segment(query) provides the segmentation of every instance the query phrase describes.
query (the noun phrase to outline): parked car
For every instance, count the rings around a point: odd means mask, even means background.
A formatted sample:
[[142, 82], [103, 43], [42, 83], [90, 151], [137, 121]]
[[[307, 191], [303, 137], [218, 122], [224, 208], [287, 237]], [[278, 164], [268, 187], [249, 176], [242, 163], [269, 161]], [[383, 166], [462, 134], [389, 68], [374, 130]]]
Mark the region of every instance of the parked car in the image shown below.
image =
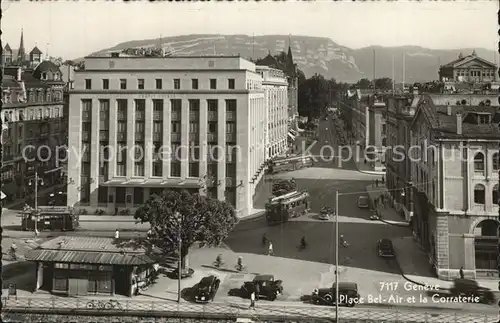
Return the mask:
[[395, 253], [393, 245], [391, 240], [389, 239], [379, 239], [377, 243], [377, 248], [379, 256], [385, 258], [393, 258], [395, 257]]
[[253, 290], [256, 294], [256, 299], [263, 298], [272, 301], [276, 299], [278, 295], [282, 294], [283, 292], [282, 280], [275, 280], [274, 276], [269, 274], [265, 275], [258, 275], [251, 281], [246, 281], [242, 287], [242, 294], [249, 298]]
[[211, 275], [201, 279], [197, 286], [194, 297], [195, 302], [200, 303], [206, 303], [214, 300], [215, 295], [217, 292], [220, 285], [220, 280], [217, 276]]
[[[339, 305], [345, 305], [349, 307], [355, 306], [359, 301], [360, 296], [358, 292], [358, 287], [356, 283], [352, 282], [338, 282], [339, 296], [340, 300]], [[330, 288], [322, 288], [314, 290], [311, 297], [311, 301], [313, 304], [324, 305], [334, 305], [336, 302], [335, 298], [336, 296], [336, 283], [334, 282]]]
[[358, 199], [357, 204], [359, 208], [369, 208], [369, 200], [368, 196], [359, 196]]
[[479, 297], [481, 303], [489, 304], [493, 304], [495, 301], [495, 297], [493, 293], [490, 289], [483, 287], [479, 286], [475, 280], [469, 279], [455, 279], [453, 286], [450, 290], [450, 293], [454, 296]]

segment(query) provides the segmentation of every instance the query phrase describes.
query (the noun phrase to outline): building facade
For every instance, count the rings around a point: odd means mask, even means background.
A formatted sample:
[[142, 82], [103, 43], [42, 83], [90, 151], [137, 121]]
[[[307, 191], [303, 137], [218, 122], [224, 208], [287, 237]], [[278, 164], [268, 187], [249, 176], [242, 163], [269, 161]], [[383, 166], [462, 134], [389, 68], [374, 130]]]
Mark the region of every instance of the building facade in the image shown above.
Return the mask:
[[461, 52], [457, 59], [447, 64], [441, 66], [439, 70], [439, 79], [444, 82], [448, 81], [463, 82], [469, 82], [480, 83], [495, 82], [497, 78], [496, 74], [497, 70], [496, 65], [488, 61], [477, 56], [474, 50], [471, 55], [463, 56]]
[[390, 202], [406, 221], [411, 221], [413, 214], [413, 195], [411, 189], [411, 162], [408, 154], [410, 146], [411, 132], [410, 127], [419, 98], [408, 95], [399, 95], [387, 97], [387, 117], [386, 121], [387, 145], [388, 148], [385, 153], [386, 159], [386, 186], [389, 193]]
[[[3, 142], [2, 191], [7, 197], [7, 203], [19, 199], [24, 199], [31, 204], [33, 203], [35, 169], [39, 169], [42, 186], [39, 190], [48, 189], [48, 194], [59, 189], [63, 182], [59, 168], [64, 162], [65, 156], [64, 146], [66, 130], [64, 126], [63, 101], [62, 87], [47, 83], [35, 77], [33, 70], [24, 70], [20, 67], [4, 67], [4, 81], [2, 87], [2, 99], [4, 103], [1, 112], [4, 129], [2, 136]], [[43, 204], [46, 196], [42, 193], [40, 204]], [[34, 69], [38, 72], [42, 69]]]
[[280, 70], [270, 68], [266, 66], [257, 66], [257, 72], [262, 76], [262, 87], [264, 91], [266, 111], [265, 123], [267, 124], [267, 128], [265, 134], [266, 160], [273, 157], [284, 154], [287, 150], [288, 116], [288, 81], [284, 72]]
[[128, 57], [114, 53], [111, 57], [88, 57], [84, 69], [76, 70], [74, 78], [74, 89], [70, 90], [69, 117], [69, 164], [74, 165], [67, 173], [73, 185], [68, 185], [68, 205], [91, 211], [98, 209], [114, 212], [118, 209], [131, 211], [142, 204], [153, 193], [166, 189], [185, 189], [226, 201], [234, 206], [239, 217], [252, 212], [252, 200], [256, 186], [261, 179], [266, 158], [265, 136], [267, 128], [265, 99], [261, 77], [254, 64], [239, 57]]
[[457, 98], [453, 97], [447, 105], [436, 105], [431, 97], [427, 95], [420, 98], [412, 125], [412, 146], [421, 148], [412, 150], [412, 172], [413, 192], [415, 204], [413, 224], [416, 236], [423, 249], [428, 252], [430, 265], [434, 266], [439, 277], [443, 279], [459, 278], [459, 269], [463, 266], [466, 277], [477, 278], [497, 275], [497, 267], [498, 191], [498, 149], [500, 142], [500, 132], [497, 126], [500, 120], [497, 107], [487, 103], [485, 97], [480, 106], [467, 105], [471, 96], [466, 96], [460, 101], [465, 104], [456, 105]]

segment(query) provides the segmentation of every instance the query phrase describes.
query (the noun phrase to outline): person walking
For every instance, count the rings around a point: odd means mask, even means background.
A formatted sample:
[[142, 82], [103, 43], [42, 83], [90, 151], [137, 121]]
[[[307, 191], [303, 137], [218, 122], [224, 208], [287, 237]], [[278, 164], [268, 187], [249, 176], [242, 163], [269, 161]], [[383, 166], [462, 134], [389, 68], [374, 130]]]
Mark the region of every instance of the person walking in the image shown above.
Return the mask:
[[256, 296], [255, 291], [252, 290], [250, 296], [250, 304], [249, 309], [251, 309], [255, 310], [255, 304]]
[[379, 185], [379, 180], [377, 179], [376, 178], [375, 183], [376, 187], [380, 186]]
[[383, 186], [385, 182], [385, 177], [383, 174], [381, 177], [381, 182]]
[[120, 233], [119, 235], [119, 230], [117, 229], [115, 230], [114, 239], [119, 239]]
[[460, 279], [464, 279], [464, 274], [463, 265], [460, 269], [459, 274], [460, 275]]
[[273, 251], [273, 246], [272, 241], [269, 241], [268, 250], [268, 255], [271, 256], [274, 254]]

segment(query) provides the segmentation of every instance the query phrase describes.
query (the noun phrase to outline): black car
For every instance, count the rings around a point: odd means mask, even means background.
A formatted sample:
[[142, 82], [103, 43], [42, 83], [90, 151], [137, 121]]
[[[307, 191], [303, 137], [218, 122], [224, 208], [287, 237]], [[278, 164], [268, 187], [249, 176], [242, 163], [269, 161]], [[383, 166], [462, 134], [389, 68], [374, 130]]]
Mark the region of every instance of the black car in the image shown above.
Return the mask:
[[195, 302], [200, 303], [206, 303], [214, 300], [215, 295], [220, 285], [220, 279], [213, 275], [202, 278], [197, 286], [195, 291], [194, 298]]
[[450, 290], [450, 293], [454, 296], [474, 297], [478, 297], [481, 303], [489, 304], [493, 304], [495, 301], [495, 297], [493, 293], [490, 289], [479, 286], [475, 280], [469, 279], [455, 279], [453, 286]]
[[[339, 296], [340, 300], [339, 305], [345, 305], [349, 307], [355, 306], [359, 301], [360, 296], [358, 292], [358, 287], [356, 283], [352, 282], [338, 282]], [[312, 293], [311, 300], [312, 303], [320, 305], [333, 305], [337, 302], [335, 301], [336, 295], [336, 283], [333, 283], [331, 288], [323, 288], [317, 289]]]
[[389, 239], [380, 239], [377, 243], [377, 248], [379, 256], [385, 258], [393, 258], [395, 257], [395, 253], [393, 245], [391, 240]]
[[274, 275], [258, 275], [251, 281], [246, 281], [242, 287], [242, 294], [250, 297], [251, 293], [254, 292], [256, 293], [256, 299], [263, 298], [268, 300], [273, 301], [277, 298], [277, 296], [283, 293], [282, 280], [275, 280]]

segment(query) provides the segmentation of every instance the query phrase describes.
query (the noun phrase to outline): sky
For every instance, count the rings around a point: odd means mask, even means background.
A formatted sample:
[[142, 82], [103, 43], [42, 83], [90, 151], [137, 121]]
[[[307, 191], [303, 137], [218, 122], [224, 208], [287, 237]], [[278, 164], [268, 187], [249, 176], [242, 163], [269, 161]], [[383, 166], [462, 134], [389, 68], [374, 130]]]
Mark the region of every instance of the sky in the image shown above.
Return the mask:
[[23, 0], [17, 2], [3, 2], [2, 43], [8, 42], [13, 49], [19, 48], [21, 28], [23, 29], [25, 46], [29, 51], [36, 44], [44, 54], [65, 59], [75, 59], [126, 41], [192, 34], [205, 34], [209, 33], [258, 35], [281, 34], [327, 37], [340, 45], [352, 48], [360, 48], [372, 45], [389, 46], [415, 45], [434, 49], [485, 48], [493, 50], [499, 39], [497, 21], [498, 1], [479, 0], [473, 1], [419, 1], [335, 2], [326, 0], [274, 2], [157, 2], [139, 1], [126, 3], [119, 1], [50, 1], [34, 2]]

